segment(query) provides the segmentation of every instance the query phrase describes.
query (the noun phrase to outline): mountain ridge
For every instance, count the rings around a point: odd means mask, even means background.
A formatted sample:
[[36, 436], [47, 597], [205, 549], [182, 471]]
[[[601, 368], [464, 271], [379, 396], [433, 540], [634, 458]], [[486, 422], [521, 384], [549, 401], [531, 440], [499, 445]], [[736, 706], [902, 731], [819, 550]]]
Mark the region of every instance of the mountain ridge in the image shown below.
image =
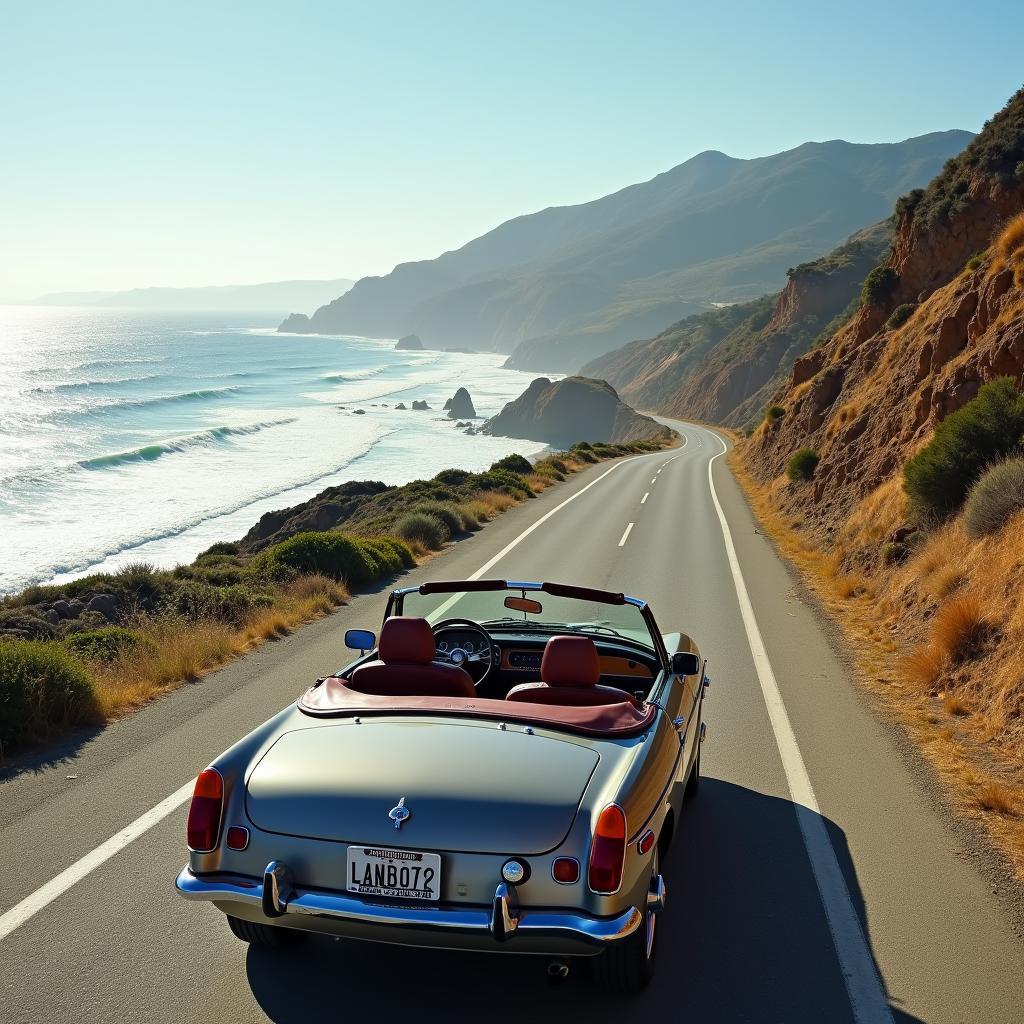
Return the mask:
[[782, 153], [744, 160], [708, 150], [648, 180], [580, 205], [555, 207], [514, 218], [434, 260], [400, 264], [387, 276], [359, 280], [351, 291], [307, 317], [290, 318], [287, 330], [391, 336], [414, 332], [434, 347], [456, 344], [511, 353], [510, 367], [568, 370], [643, 333], [636, 324], [668, 323], [707, 307], [711, 301], [736, 301], [779, 289], [786, 267], [818, 256], [857, 229], [886, 215], [898, 195], [925, 181], [973, 136], [953, 129], [894, 143], [811, 142]]

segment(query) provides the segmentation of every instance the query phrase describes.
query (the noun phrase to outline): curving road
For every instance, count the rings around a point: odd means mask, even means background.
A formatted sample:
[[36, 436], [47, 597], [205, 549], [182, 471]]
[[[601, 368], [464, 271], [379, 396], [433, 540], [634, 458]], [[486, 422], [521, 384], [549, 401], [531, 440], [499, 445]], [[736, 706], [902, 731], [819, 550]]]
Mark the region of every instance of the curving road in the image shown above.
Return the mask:
[[468, 577], [493, 560], [486, 574], [518, 579], [551, 578], [647, 596], [662, 626], [692, 632], [711, 661], [703, 786], [687, 813], [665, 871], [671, 897], [660, 923], [659, 974], [650, 989], [634, 999], [593, 992], [580, 969], [556, 989], [547, 985], [542, 962], [512, 957], [457, 955], [317, 939], [297, 951], [273, 954], [239, 944], [214, 908], [179, 900], [171, 884], [184, 859], [185, 793], [194, 774], [226, 746], [298, 695], [311, 679], [347, 661], [340, 637], [347, 626], [378, 627], [387, 595], [375, 593], [94, 735], [81, 737], [50, 758], [24, 763], [0, 783], [0, 1022], [38, 1022], [404, 1020], [564, 1021], [571, 1013], [596, 1021], [655, 1019], [712, 1022], [1020, 1022], [1024, 1017], [1023, 947], [1007, 910], [905, 755], [849, 679], [848, 671], [754, 521], [722, 457], [725, 444], [709, 429], [673, 422], [688, 443], [680, 450], [595, 466], [505, 516], [402, 580]]

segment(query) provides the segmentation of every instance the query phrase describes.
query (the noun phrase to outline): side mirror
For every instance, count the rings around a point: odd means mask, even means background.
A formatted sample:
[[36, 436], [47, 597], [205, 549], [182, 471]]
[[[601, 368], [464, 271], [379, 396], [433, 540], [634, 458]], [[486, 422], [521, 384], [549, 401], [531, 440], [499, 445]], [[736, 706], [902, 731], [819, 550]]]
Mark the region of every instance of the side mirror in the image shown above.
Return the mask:
[[364, 654], [373, 649], [376, 643], [376, 637], [374, 632], [369, 630], [355, 629], [348, 629], [345, 634], [345, 644], [348, 648], [359, 651]]
[[672, 670], [674, 674], [679, 675], [691, 676], [699, 673], [701, 665], [699, 656], [691, 652], [678, 652], [672, 655]]

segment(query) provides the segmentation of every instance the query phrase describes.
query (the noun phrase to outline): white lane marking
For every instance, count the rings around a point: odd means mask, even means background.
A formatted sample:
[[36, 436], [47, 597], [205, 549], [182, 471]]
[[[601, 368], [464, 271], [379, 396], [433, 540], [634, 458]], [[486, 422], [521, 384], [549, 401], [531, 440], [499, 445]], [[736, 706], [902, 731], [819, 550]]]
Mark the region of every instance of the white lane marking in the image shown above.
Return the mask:
[[634, 526], [634, 522], [630, 522], [627, 526], [618, 544], [619, 547], [623, 547], [625, 544]]
[[[646, 456], [637, 456], [619, 461], [594, 480], [548, 512], [520, 534], [467, 579], [476, 580], [480, 578], [499, 561], [535, 530], [578, 497], [604, 479], [622, 465]], [[427, 617], [432, 622], [436, 621], [465, 595], [455, 594], [444, 602]]]
[[195, 784], [193, 779], [66, 869], [13, 907], [0, 917], [0, 941], [75, 884], [179, 807], [191, 796]]
[[649, 496], [649, 492], [645, 492], [644, 496], [642, 498], [640, 503], [641, 505], [645, 504]]
[[713, 482], [712, 464], [728, 450], [721, 438], [714, 435], [724, 448], [708, 461], [708, 477], [711, 494], [721, 527], [741, 614], [762, 692], [787, 780], [798, 823], [828, 923], [856, 1024], [892, 1024], [893, 1020], [884, 986], [846, 884], [822, 816], [760, 632], [742, 573], [730, 530]]
[[[9, 910], [0, 917], [0, 941], [70, 888], [179, 807], [191, 796], [194, 786], [194, 778], [130, 824], [70, 866]], [[647, 456], [635, 456], [617, 462], [602, 474], [544, 515], [514, 539], [468, 578], [475, 581], [541, 525], [577, 498], [624, 464]], [[430, 617], [434, 621], [462, 595], [455, 595], [437, 609]]]
[[651, 481], [651, 485], [656, 484], [657, 480], [657, 474]]

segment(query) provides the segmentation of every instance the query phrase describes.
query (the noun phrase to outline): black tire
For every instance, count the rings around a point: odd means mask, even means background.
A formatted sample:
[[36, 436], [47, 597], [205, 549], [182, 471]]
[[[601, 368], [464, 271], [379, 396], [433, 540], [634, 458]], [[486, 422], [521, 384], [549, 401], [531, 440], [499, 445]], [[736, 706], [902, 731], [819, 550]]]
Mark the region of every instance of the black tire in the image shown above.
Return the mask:
[[[627, 993], [639, 992], [647, 986], [654, 975], [657, 947], [655, 926], [658, 916], [647, 909], [645, 897], [644, 919], [639, 928], [627, 938], [615, 943], [602, 953], [590, 959], [592, 978], [599, 987], [609, 990]], [[652, 876], [658, 872], [658, 856], [656, 852], [653, 861]]]
[[231, 931], [239, 939], [251, 945], [279, 949], [291, 947], [296, 945], [305, 939], [305, 933], [294, 929], [282, 927], [273, 927], [259, 923], [237, 918], [227, 915], [227, 921]]
[[701, 748], [698, 745], [697, 753], [684, 789], [684, 800], [691, 800], [697, 796], [699, 791], [701, 774], [700, 769]]

